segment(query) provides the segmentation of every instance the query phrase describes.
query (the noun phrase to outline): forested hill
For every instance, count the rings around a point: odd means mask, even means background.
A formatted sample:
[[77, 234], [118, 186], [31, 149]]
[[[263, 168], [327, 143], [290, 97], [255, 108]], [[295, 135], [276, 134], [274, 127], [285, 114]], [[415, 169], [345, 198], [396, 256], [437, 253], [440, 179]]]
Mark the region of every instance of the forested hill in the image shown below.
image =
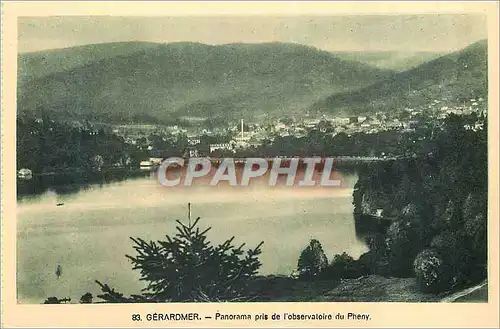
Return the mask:
[[[375, 164], [359, 169], [359, 178], [353, 193], [353, 201], [358, 227], [368, 224], [366, 214], [370, 215], [382, 210], [381, 216], [389, 221], [387, 227], [378, 233], [372, 234], [369, 240], [370, 251], [359, 258], [360, 262], [366, 265], [372, 274], [407, 277], [415, 276], [424, 292], [441, 292], [477, 284], [487, 279], [488, 175], [488, 151], [487, 116], [459, 116], [451, 115], [443, 123], [441, 130], [422, 143], [416, 157], [398, 161]], [[470, 129], [471, 125], [483, 127], [479, 129]]]
[[42, 111], [68, 118], [84, 118], [108, 122], [145, 121], [160, 121], [182, 116], [213, 118], [248, 117], [255, 118], [263, 115], [280, 116], [296, 113], [300, 114], [314, 102], [331, 94], [360, 88], [391, 76], [393, 71], [380, 69], [358, 62], [341, 59], [327, 52], [296, 44], [271, 43], [261, 44], [233, 44], [214, 46], [195, 43], [150, 44], [135, 43], [131, 44], [103, 44], [56, 51], [19, 55], [18, 109], [20, 113], [38, 114]]
[[315, 111], [326, 112], [335, 112], [344, 111], [356, 113], [364, 113], [370, 111], [391, 111], [410, 106], [417, 106], [428, 103], [434, 99], [441, 99], [445, 98], [449, 101], [459, 101], [480, 96], [487, 96], [488, 79], [487, 74], [487, 41], [483, 40], [473, 44], [460, 51], [449, 54], [423, 64], [413, 69], [395, 74], [386, 80], [361, 89], [355, 92], [338, 93], [332, 92], [332, 96], [318, 102], [312, 107]]
[[119, 42], [115, 43], [96, 44], [57, 49], [23, 53], [18, 56], [18, 68], [19, 84], [22, 85], [32, 80], [74, 69], [85, 65], [105, 59], [128, 55], [146, 50], [151, 48], [158, 47], [158, 43], [138, 42]]

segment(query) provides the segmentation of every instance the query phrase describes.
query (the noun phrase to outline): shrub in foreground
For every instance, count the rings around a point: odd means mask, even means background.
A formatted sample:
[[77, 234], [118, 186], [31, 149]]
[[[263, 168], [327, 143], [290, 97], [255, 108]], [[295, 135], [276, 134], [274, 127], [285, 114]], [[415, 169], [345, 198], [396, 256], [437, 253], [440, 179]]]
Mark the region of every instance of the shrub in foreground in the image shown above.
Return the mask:
[[307, 247], [302, 251], [298, 261], [297, 269], [299, 273], [299, 277], [302, 279], [311, 279], [316, 278], [326, 273], [328, 265], [328, 260], [323, 250], [321, 243], [317, 239], [312, 239]]
[[425, 249], [416, 256], [414, 263], [414, 270], [416, 279], [420, 289], [424, 292], [436, 293], [445, 291], [449, 289], [451, 275], [450, 270], [440, 253], [432, 249]]
[[328, 277], [335, 280], [344, 279], [354, 279], [364, 275], [368, 274], [368, 270], [362, 262], [355, 260], [345, 252], [340, 255], [335, 255], [328, 269]]
[[48, 297], [44, 302], [43, 304], [66, 304], [70, 302], [71, 302], [71, 298], [64, 298], [52, 297]]

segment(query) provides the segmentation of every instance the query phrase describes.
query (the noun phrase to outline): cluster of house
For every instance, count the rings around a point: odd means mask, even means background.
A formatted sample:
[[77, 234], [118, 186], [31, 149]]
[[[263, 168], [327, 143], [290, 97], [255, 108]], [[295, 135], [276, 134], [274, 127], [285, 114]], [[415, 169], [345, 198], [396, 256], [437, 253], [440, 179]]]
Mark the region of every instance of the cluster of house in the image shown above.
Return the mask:
[[[481, 97], [473, 98], [468, 101], [464, 101], [463, 104], [455, 106], [439, 106], [439, 101], [434, 100], [432, 104], [428, 105], [428, 108], [434, 108], [436, 114], [437, 112], [437, 118], [442, 119], [446, 117], [447, 115], [452, 114], [462, 115], [469, 114], [476, 112], [481, 112], [481, 114], [485, 114], [487, 111], [487, 107], [483, 98]], [[439, 111], [435, 110], [439, 107]]]
[[[487, 111], [486, 101], [481, 97], [472, 98], [459, 104], [451, 102], [445, 97], [441, 99], [435, 99], [425, 105], [413, 108], [409, 107], [395, 111], [388, 111], [371, 113], [367, 115], [349, 116], [330, 116], [324, 115], [314, 118], [299, 119], [291, 118], [282, 119], [266, 124], [248, 124], [245, 131], [242, 119], [240, 125], [212, 130], [204, 129], [195, 133], [190, 133], [184, 128], [177, 126], [166, 127], [171, 136], [180, 135], [187, 136], [189, 147], [185, 156], [192, 157], [199, 156], [200, 152], [212, 154], [219, 152], [236, 152], [237, 150], [260, 146], [265, 139], [272, 140], [276, 138], [289, 136], [298, 137], [304, 137], [312, 130], [317, 130], [327, 135], [334, 136], [339, 133], [345, 133], [349, 135], [356, 133], [362, 133], [371, 134], [389, 130], [396, 130], [406, 132], [415, 130], [422, 118], [429, 122], [440, 120], [453, 113], [460, 115]], [[215, 136], [217, 133], [225, 135], [229, 134], [235, 136], [229, 140], [222, 140], [206, 145], [201, 149], [201, 135]], [[162, 159], [152, 158], [144, 163], [144, 167], [154, 165]], [[152, 132], [150, 127], [140, 126], [139, 128]], [[474, 126], [469, 129], [479, 129]]]
[[[186, 128], [174, 125], [165, 127], [153, 125], [126, 125], [113, 127], [113, 132], [124, 137], [127, 142], [134, 144], [152, 134], [168, 134], [169, 138], [175, 138], [180, 135], [187, 136], [188, 148], [183, 156], [190, 157], [198, 157], [201, 153], [234, 152], [238, 150], [261, 146], [265, 139], [272, 140], [278, 137], [304, 137], [312, 130], [316, 130], [328, 135], [334, 136], [339, 133], [351, 134], [360, 132], [370, 134], [388, 130], [413, 131], [423, 117], [428, 122], [437, 122], [451, 114], [464, 115], [475, 113], [487, 114], [487, 101], [482, 97], [474, 97], [460, 103], [451, 102], [444, 97], [440, 99], [435, 99], [425, 105], [413, 108], [407, 107], [398, 111], [390, 111], [371, 113], [367, 115], [344, 117], [330, 117], [326, 115], [316, 118], [297, 119], [293, 118], [281, 119], [269, 124], [249, 124], [245, 132], [243, 119], [238, 126], [217, 128], [212, 130], [204, 129], [195, 133], [189, 132]], [[203, 135], [213, 136], [218, 134], [235, 136], [228, 140], [223, 140], [201, 147]], [[153, 157], [140, 163], [140, 168], [149, 169], [161, 163], [162, 159]], [[30, 169], [22, 168], [16, 173], [19, 179], [27, 180], [31, 179], [33, 175]], [[475, 130], [483, 128], [478, 124], [474, 124], [464, 128]], [[149, 150], [154, 151], [150, 145]], [[37, 122], [42, 123], [40, 118]]]
[[253, 131], [245, 132], [244, 129], [244, 123], [242, 118], [240, 125], [240, 132], [232, 138], [229, 142], [219, 143], [214, 143], [209, 145], [209, 153], [213, 153], [217, 151], [227, 151], [234, 152], [239, 149], [245, 149], [251, 147], [256, 147], [262, 145], [261, 140], [258, 136], [257, 131]]
[[385, 113], [377, 112], [370, 116], [364, 115], [345, 117], [329, 117], [324, 115], [320, 118], [309, 119], [289, 124], [285, 124], [281, 122], [277, 123], [273, 128], [273, 134], [283, 137], [288, 136], [303, 137], [311, 130], [318, 130], [324, 134], [334, 136], [339, 133], [345, 133], [350, 134], [362, 132], [369, 134], [391, 129], [398, 129], [406, 127], [406, 122], [402, 122], [397, 118], [389, 118]]

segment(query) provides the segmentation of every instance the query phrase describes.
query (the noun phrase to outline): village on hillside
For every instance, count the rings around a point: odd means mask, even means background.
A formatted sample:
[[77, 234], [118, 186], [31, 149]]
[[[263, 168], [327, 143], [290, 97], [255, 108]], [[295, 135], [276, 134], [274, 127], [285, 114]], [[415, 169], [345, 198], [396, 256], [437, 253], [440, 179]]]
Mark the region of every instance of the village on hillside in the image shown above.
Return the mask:
[[[202, 128], [183, 127], [178, 125], [169, 126], [151, 125], [121, 125], [113, 127], [113, 133], [120, 135], [129, 143], [147, 148], [152, 155], [149, 160], [145, 160], [141, 165], [145, 167], [160, 163], [162, 159], [161, 150], [156, 149], [150, 136], [162, 136], [163, 141], [176, 140], [183, 138], [187, 139], [188, 146], [183, 155], [189, 157], [205, 156], [235, 153], [240, 150], [260, 147], [265, 140], [272, 142], [275, 138], [292, 136], [296, 138], [306, 137], [309, 132], [316, 130], [327, 136], [333, 137], [340, 133], [344, 133], [349, 136], [356, 133], [373, 134], [385, 131], [395, 131], [410, 133], [423, 125], [431, 126], [439, 125], [441, 121], [451, 114], [464, 115], [475, 113], [486, 116], [487, 110], [487, 103], [483, 97], [476, 97], [457, 105], [450, 105], [446, 99], [434, 100], [426, 105], [413, 108], [407, 107], [397, 112], [378, 112], [371, 114], [352, 116], [330, 116], [325, 114], [315, 117], [311, 115], [305, 119], [299, 119], [294, 117], [279, 119], [267, 124], [257, 123], [246, 123], [243, 119], [231, 126], [212, 129]], [[480, 127], [468, 127], [475, 130]]]

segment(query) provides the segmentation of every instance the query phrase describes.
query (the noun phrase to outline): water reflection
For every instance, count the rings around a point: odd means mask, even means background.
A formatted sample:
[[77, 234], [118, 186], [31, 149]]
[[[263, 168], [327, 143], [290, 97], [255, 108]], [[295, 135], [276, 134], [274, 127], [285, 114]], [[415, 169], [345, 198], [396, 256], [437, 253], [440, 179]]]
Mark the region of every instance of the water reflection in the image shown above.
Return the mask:
[[107, 184], [121, 181], [132, 178], [143, 177], [147, 177], [151, 175], [149, 172], [141, 170], [114, 170], [116, 171], [95, 172], [97, 173], [83, 172], [64, 173], [54, 174], [36, 174], [29, 180], [17, 179], [17, 198], [20, 199], [31, 196], [40, 195], [50, 190], [60, 195], [74, 194], [87, 189], [98, 186], [101, 187]]
[[[344, 174], [344, 188], [301, 189], [285, 188], [270, 189], [264, 184], [256, 184], [247, 188], [223, 187], [203, 187], [176, 189], [163, 187], [153, 178], [104, 179], [95, 183], [76, 177], [68, 184], [50, 186], [51, 180], [37, 181], [32, 185], [48, 191], [41, 194], [21, 197], [18, 201], [17, 267], [18, 297], [21, 302], [41, 302], [48, 296], [80, 296], [88, 292], [96, 295], [100, 291], [93, 280], [106, 282], [127, 294], [138, 293], [143, 286], [124, 255], [134, 253], [129, 236], [139, 237], [149, 240], [165, 239], [165, 234], [175, 234], [175, 220], [184, 220], [187, 215], [187, 203], [191, 202], [193, 216], [202, 218], [200, 224], [204, 228], [211, 226], [209, 240], [216, 244], [232, 236], [236, 237], [236, 244], [244, 242], [251, 248], [264, 240], [260, 274], [290, 274], [295, 268], [301, 251], [313, 237], [320, 241], [329, 259], [335, 254], [346, 252], [356, 258], [366, 251], [366, 244], [357, 237], [353, 215], [352, 190], [358, 176]], [[57, 281], [53, 270], [59, 264], [64, 267], [65, 274]]]

